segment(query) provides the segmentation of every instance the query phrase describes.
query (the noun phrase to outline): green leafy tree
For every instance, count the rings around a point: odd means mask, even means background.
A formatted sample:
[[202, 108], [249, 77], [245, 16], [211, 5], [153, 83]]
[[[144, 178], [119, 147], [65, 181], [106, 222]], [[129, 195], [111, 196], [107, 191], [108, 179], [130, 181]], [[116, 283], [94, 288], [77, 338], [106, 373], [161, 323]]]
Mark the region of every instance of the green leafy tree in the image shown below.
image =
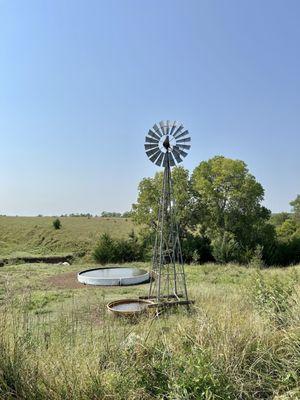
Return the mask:
[[[202, 162], [194, 170], [190, 180], [188, 170], [181, 167], [174, 168], [172, 172], [174, 193], [177, 209], [177, 219], [184, 237], [183, 246], [185, 252], [191, 260], [195, 258], [203, 259], [203, 248], [207, 257], [207, 250], [211, 247], [215, 259], [221, 262], [233, 261], [248, 262], [252, 257], [257, 245], [262, 245], [265, 258], [274, 253], [275, 239], [275, 227], [268, 223], [270, 216], [270, 211], [261, 204], [264, 197], [264, 189], [249, 172], [246, 165], [243, 161], [217, 156], [207, 161]], [[133, 217], [135, 222], [154, 228], [157, 220], [159, 200], [161, 195], [163, 176], [162, 171], [151, 178], [145, 178], [140, 182], [137, 203], [133, 205]], [[149, 229], [145, 229], [143, 233], [148, 233]], [[199, 239], [203, 245], [198, 244]]]
[[296, 199], [290, 202], [290, 204], [292, 207], [292, 211], [294, 214], [294, 216], [298, 223], [299, 221], [300, 223], [300, 195], [297, 195]]
[[192, 183], [195, 194], [201, 203], [205, 208], [205, 214], [202, 223], [205, 227], [207, 233], [215, 247], [221, 247], [221, 250], [214, 248], [214, 253], [219, 255], [224, 254], [224, 261], [230, 259], [230, 248], [234, 254], [250, 254], [248, 249], [254, 249], [256, 245], [261, 243], [268, 236], [274, 238], [274, 228], [266, 225], [270, 215], [270, 211], [261, 205], [264, 195], [264, 190], [260, 183], [257, 182], [254, 176], [250, 174], [246, 165], [243, 161], [226, 158], [222, 156], [217, 156], [209, 160], [202, 162], [195, 169], [192, 175]]
[[132, 211], [127, 211], [122, 214], [122, 218], [131, 218], [132, 216]]
[[[137, 203], [133, 204], [133, 210], [132, 215], [135, 222], [139, 224], [143, 224], [150, 228], [155, 228], [157, 222], [159, 203], [162, 191], [163, 177], [163, 172], [157, 172], [153, 178], [144, 178], [140, 183], [138, 189], [138, 196]], [[175, 167], [172, 171], [173, 191], [176, 204], [176, 211], [177, 221], [182, 231], [186, 232], [186, 230], [194, 225], [197, 220], [196, 204], [193, 199], [190, 182], [189, 181], [189, 171], [181, 167]]]
[[300, 195], [298, 195], [295, 200], [291, 201], [290, 204], [292, 207], [292, 214], [288, 214], [289, 217], [284, 220], [281, 224], [276, 226], [277, 240], [277, 264], [284, 265], [294, 264], [299, 263], [300, 259]]
[[284, 221], [282, 225], [277, 228], [277, 233], [280, 239], [286, 241], [290, 241], [297, 230], [298, 227], [296, 221], [293, 219], [288, 219]]
[[289, 213], [285, 212], [281, 212], [281, 213], [272, 214], [270, 220], [271, 223], [276, 227], [282, 225], [286, 220], [290, 218], [291, 215]]

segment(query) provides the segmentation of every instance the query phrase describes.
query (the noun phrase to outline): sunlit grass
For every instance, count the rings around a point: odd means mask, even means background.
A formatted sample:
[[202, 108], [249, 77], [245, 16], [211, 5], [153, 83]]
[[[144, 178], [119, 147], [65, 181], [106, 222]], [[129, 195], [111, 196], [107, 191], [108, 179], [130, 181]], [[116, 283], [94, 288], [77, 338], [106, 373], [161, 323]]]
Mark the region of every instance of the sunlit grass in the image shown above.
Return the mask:
[[[183, 308], [155, 319], [145, 316], [135, 321], [117, 319], [106, 312], [106, 304], [113, 299], [138, 296], [147, 292], [148, 285], [120, 288], [57, 289], [47, 286], [48, 276], [83, 269], [88, 265], [66, 267], [58, 266], [32, 265], [7, 266], [1, 269], [0, 298], [0, 398], [11, 399], [139, 399], [270, 399], [289, 392], [294, 400], [299, 398], [299, 382], [300, 338], [298, 290], [299, 286], [298, 267], [283, 269], [258, 270], [232, 265], [225, 266], [209, 264], [201, 266], [187, 266], [187, 275], [191, 298], [195, 300], [195, 308], [189, 313]], [[293, 282], [294, 288], [288, 312], [284, 307], [274, 308], [276, 313], [281, 312], [288, 318], [287, 325], [278, 325], [272, 314], [272, 305], [280, 300], [281, 291], [277, 293], [276, 278], [286, 282]], [[274, 291], [274, 302], [264, 313], [256, 298], [262, 289], [258, 284], [258, 272], [264, 284]]]
[[58, 231], [54, 229], [52, 223], [55, 218], [49, 217], [6, 217], [0, 216], [0, 257], [9, 257], [13, 258], [34, 255], [52, 255], [50, 254], [62, 255], [72, 253], [86, 259], [91, 259], [91, 254], [101, 234], [107, 233], [113, 237], [120, 238], [127, 237], [130, 232], [133, 228], [137, 230], [130, 219], [122, 218], [98, 218], [76, 217], [61, 217], [60, 219], [62, 226]]

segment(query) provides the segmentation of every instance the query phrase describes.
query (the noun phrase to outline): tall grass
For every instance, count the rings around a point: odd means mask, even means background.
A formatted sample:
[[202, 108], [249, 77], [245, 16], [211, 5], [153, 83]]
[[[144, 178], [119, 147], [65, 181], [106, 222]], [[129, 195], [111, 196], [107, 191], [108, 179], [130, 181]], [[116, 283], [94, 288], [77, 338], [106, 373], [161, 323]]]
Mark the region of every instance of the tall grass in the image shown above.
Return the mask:
[[[48, 310], [49, 304], [36, 306], [34, 293], [20, 294], [17, 299], [9, 293], [4, 294], [0, 313], [0, 399], [45, 399], [49, 400], [72, 399], [84, 400], [91, 399], [137, 400], [148, 399], [271, 399], [287, 393], [295, 399], [300, 399], [300, 342], [298, 289], [299, 283], [294, 267], [285, 271], [261, 270], [261, 282], [257, 283], [257, 271], [234, 266], [223, 267], [208, 265], [188, 268], [191, 296], [197, 303], [191, 314], [182, 309], [156, 319], [146, 316], [136, 321], [118, 319], [107, 314], [105, 307], [111, 292], [88, 292], [84, 295], [73, 292], [64, 299], [47, 297], [57, 305], [51, 312], [37, 313], [36, 309]], [[280, 325], [260, 308], [255, 287], [263, 282], [269, 289], [277, 279], [294, 282], [294, 290], [289, 295], [292, 299], [287, 316], [289, 323]], [[274, 290], [273, 296], [280, 296]]]

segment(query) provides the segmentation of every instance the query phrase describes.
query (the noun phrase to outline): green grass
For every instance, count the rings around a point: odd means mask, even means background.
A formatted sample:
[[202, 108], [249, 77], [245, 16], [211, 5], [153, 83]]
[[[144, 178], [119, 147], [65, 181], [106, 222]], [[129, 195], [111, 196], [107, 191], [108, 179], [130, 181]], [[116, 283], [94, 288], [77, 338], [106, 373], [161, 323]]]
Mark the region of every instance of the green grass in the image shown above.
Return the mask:
[[91, 254], [101, 234], [106, 233], [118, 238], [126, 237], [133, 228], [136, 229], [130, 219], [116, 218], [96, 218], [74, 217], [64, 217], [60, 218], [62, 225], [61, 229], [55, 230], [52, 224], [55, 217], [0, 217], [0, 257], [19, 257], [31, 255], [52, 255], [50, 254], [62, 255], [72, 253], [87, 260], [91, 259]]
[[120, 288], [56, 289], [48, 285], [47, 278], [64, 272], [81, 270], [91, 265], [54, 266], [29, 264], [3, 267], [0, 272], [0, 399], [45, 399], [49, 400], [72, 399], [78, 400], [103, 399], [145, 400], [152, 399], [184, 400], [213, 399], [300, 399], [300, 311], [298, 295], [300, 280], [299, 276], [300, 266], [281, 269], [258, 270], [232, 265], [187, 266], [187, 279], [191, 298], [196, 301], [193, 311], [188, 314], [184, 308], [155, 320], [151, 316], [132, 321], [115, 318], [106, 312], [106, 303], [114, 299], [138, 296], [147, 293], [148, 285]]

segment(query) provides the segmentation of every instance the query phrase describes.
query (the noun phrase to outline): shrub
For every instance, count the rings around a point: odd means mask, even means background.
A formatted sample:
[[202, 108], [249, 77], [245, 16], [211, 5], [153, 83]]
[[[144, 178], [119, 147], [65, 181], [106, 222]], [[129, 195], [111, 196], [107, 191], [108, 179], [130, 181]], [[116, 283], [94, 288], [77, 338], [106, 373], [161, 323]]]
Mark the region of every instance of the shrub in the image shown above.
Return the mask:
[[105, 233], [100, 237], [100, 238], [99, 242], [93, 253], [94, 259], [102, 264], [104, 264], [110, 262], [114, 262], [114, 260], [116, 252], [115, 247], [115, 243], [111, 236]]
[[138, 238], [133, 231], [132, 231], [127, 239], [113, 239], [109, 234], [103, 234], [100, 238], [99, 242], [96, 247], [93, 254], [95, 260], [102, 264], [118, 262], [120, 263], [136, 261], [142, 261], [144, 257], [144, 252], [143, 243], [140, 243]]
[[263, 248], [261, 245], [257, 245], [254, 251], [250, 261], [249, 264], [250, 267], [258, 268], [262, 268], [264, 267], [263, 254]]
[[189, 263], [204, 263], [209, 261], [213, 261], [213, 258], [211, 252], [210, 240], [205, 236], [187, 234], [185, 238], [182, 241], [182, 250], [184, 262]]
[[54, 229], [55, 229], [57, 230], [61, 228], [61, 222], [58, 218], [53, 221], [53, 225]]
[[223, 232], [225, 233], [221, 234], [212, 241], [212, 254], [216, 261], [220, 263], [226, 263], [232, 261], [240, 261], [240, 251], [238, 242], [235, 239], [234, 235], [228, 232]]
[[268, 264], [278, 265], [285, 266], [294, 264], [298, 264], [300, 261], [300, 239], [297, 235], [293, 235], [289, 240], [278, 240], [275, 245], [273, 251], [272, 255], [271, 260]]

